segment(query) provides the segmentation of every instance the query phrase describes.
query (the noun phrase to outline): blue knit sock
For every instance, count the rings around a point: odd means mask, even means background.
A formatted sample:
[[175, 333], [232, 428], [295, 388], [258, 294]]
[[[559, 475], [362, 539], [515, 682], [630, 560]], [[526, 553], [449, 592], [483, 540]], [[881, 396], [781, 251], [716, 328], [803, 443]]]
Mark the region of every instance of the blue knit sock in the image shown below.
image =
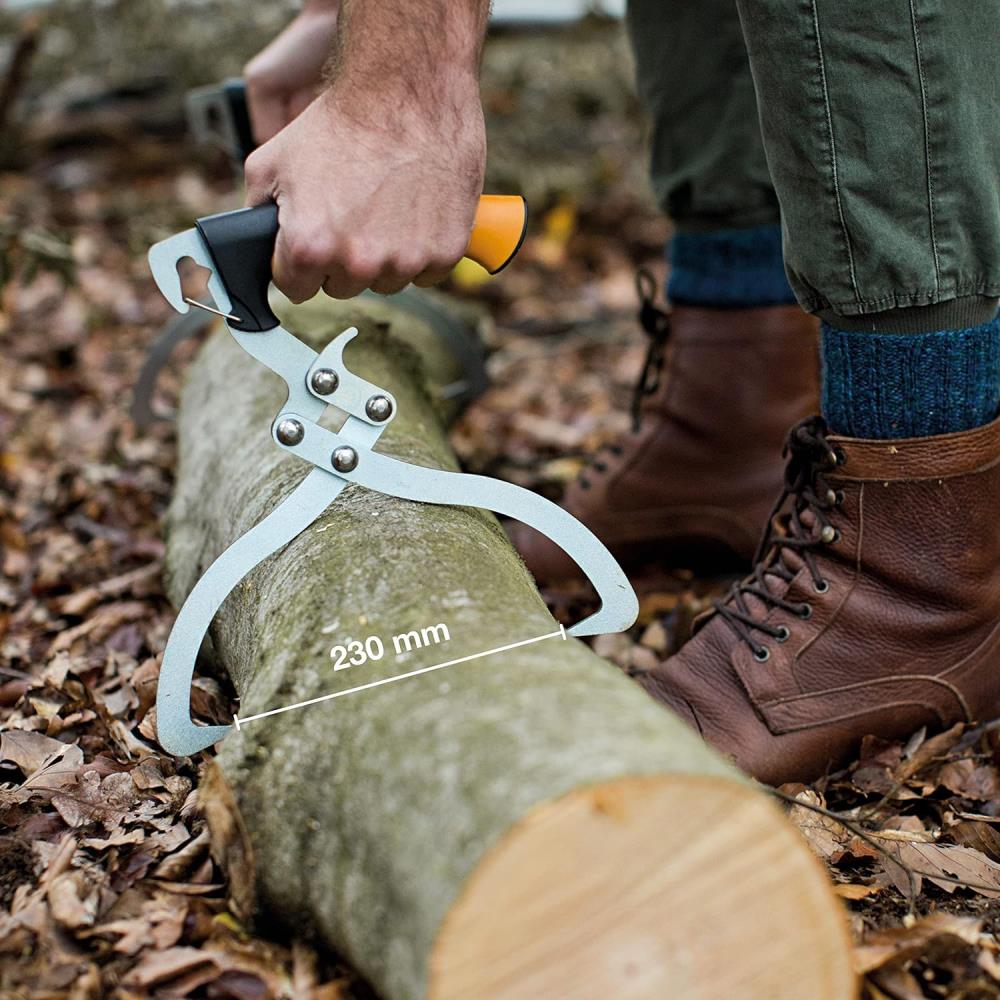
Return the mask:
[[822, 324], [822, 412], [833, 431], [852, 437], [874, 439], [930, 436], [969, 429], [991, 422], [1000, 410], [1000, 316], [987, 323], [976, 327], [919, 334], [848, 332]]
[[743, 229], [722, 230], [706, 233], [677, 233], [668, 244], [669, 275], [666, 295], [674, 304], [736, 308], [790, 304], [796, 301], [785, 275], [780, 226], [772, 225]]

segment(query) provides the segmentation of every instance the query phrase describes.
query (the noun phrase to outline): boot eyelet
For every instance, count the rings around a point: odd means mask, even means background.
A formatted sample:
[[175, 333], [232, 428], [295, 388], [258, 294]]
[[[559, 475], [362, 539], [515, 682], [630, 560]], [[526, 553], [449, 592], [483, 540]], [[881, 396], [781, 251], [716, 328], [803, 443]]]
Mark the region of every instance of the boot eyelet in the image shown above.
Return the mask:
[[790, 638], [791, 633], [788, 627], [783, 625], [778, 628], [776, 635], [774, 637], [778, 643], [784, 643]]
[[805, 602], [798, 611], [798, 616], [804, 620], [809, 620], [812, 616], [812, 606]]
[[836, 503], [838, 506], [842, 506], [845, 500], [845, 495], [843, 490], [836, 490]]
[[817, 582], [814, 581], [814, 591], [818, 594], [825, 594], [829, 589], [829, 582], [825, 580], [821, 580]]
[[841, 466], [845, 464], [847, 460], [846, 453], [840, 447], [834, 450], [836, 465]]
[[820, 537], [822, 542], [826, 544], [831, 544], [836, 541], [838, 532], [836, 530], [832, 525], [827, 525], [822, 529]]
[[762, 644], [758, 649], [754, 650], [753, 655], [754, 659], [759, 662], [766, 662], [770, 657], [770, 651], [768, 647]]
[[593, 463], [593, 467], [597, 472], [602, 473], [606, 473], [608, 466], [602, 461], [597, 461]]

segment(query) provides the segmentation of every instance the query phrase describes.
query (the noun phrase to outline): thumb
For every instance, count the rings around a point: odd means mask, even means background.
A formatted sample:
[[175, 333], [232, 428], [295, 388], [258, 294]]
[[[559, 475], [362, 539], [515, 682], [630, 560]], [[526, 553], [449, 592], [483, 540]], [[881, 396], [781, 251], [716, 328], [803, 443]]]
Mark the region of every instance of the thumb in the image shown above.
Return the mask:
[[245, 161], [244, 170], [246, 195], [245, 199], [247, 206], [255, 206], [274, 199], [275, 183], [274, 154], [270, 148], [272, 144], [268, 143], [254, 151]]

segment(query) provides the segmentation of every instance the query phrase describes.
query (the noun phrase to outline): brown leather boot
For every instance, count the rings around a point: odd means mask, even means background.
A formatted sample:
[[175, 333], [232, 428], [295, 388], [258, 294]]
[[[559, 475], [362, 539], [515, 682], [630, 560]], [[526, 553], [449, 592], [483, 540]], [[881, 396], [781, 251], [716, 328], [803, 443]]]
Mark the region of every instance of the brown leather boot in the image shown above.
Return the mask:
[[[764, 527], [772, 499], [782, 484], [781, 444], [789, 424], [818, 409], [817, 323], [797, 306], [722, 309], [677, 306], [669, 316], [653, 306], [648, 283], [639, 287], [644, 300], [639, 319], [652, 340], [633, 408], [633, 431], [600, 451], [566, 492], [562, 505], [592, 529], [626, 567], [653, 560], [675, 563], [720, 548], [748, 563]], [[580, 570], [554, 543], [525, 525], [512, 524], [511, 538], [540, 584], [577, 577]]]
[[1000, 714], [1000, 428], [1000, 420], [974, 430], [935, 437], [878, 441], [827, 436], [822, 418], [815, 417], [798, 424], [789, 435], [784, 512], [772, 520], [754, 571], [717, 603], [685, 648], [639, 680], [650, 693], [697, 726], [704, 738], [760, 780], [773, 784], [810, 780], [853, 759], [865, 734], [901, 740], [923, 725], [936, 730], [959, 721], [988, 720]]

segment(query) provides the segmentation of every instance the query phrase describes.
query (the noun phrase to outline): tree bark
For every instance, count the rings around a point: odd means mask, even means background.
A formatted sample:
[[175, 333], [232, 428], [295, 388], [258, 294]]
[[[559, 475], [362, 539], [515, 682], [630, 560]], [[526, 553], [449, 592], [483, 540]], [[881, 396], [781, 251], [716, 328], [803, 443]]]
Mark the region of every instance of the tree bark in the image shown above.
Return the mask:
[[[773, 803], [619, 672], [578, 640], [554, 638], [247, 724], [223, 741], [218, 760], [240, 807], [254, 851], [262, 912], [317, 936], [352, 962], [388, 1000], [472, 1000], [556, 998], [847, 998], [854, 995], [844, 920], [819, 863]], [[245, 716], [545, 634], [558, 628], [495, 518], [479, 510], [408, 503], [351, 486], [314, 525], [250, 575], [228, 599], [213, 625], [214, 649], [235, 682]], [[309, 469], [271, 444], [267, 430], [283, 398], [279, 381], [221, 332], [207, 342], [190, 370], [180, 409], [180, 470], [168, 521], [168, 582], [171, 598], [179, 603], [212, 558], [281, 500]], [[441, 358], [426, 365], [405, 345], [412, 318], [390, 316], [392, 329], [371, 321], [368, 304], [323, 302], [284, 311], [288, 324], [318, 349], [349, 324], [362, 331], [346, 352], [349, 367], [395, 394], [399, 412], [376, 448], [412, 463], [456, 468], [425, 371], [443, 371]], [[370, 636], [383, 640], [385, 658], [334, 672], [330, 647]], [[451, 638], [396, 657], [392, 636], [443, 622]]]

